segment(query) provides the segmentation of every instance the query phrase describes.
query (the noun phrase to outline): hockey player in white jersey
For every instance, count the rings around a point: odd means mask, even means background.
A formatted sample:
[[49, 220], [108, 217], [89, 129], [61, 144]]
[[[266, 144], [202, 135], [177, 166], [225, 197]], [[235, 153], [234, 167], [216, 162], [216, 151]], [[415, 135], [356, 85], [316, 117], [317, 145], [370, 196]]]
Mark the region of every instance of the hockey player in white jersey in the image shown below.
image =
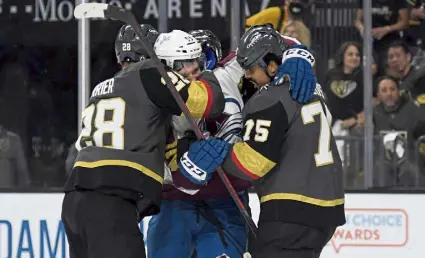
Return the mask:
[[[247, 227], [235, 204], [217, 174], [205, 185], [200, 185], [192, 181], [178, 169], [177, 162], [181, 156], [196, 139], [185, 119], [181, 117], [174, 117], [173, 124], [174, 131], [170, 132], [168, 148], [166, 154], [167, 169], [171, 173], [169, 184], [164, 186], [163, 196], [164, 200], [161, 206], [161, 213], [153, 217], [149, 223], [148, 236], [148, 257], [152, 258], [163, 257], [174, 257], [189, 258], [196, 248], [197, 257], [241, 257], [246, 250], [248, 235]], [[199, 30], [190, 32], [202, 45], [202, 53], [199, 53], [199, 68], [194, 60], [187, 60], [179, 54], [171, 55], [170, 50], [175, 49], [175, 44], [180, 44], [177, 37], [173, 38], [173, 32], [160, 35], [155, 45], [156, 54], [171, 66], [180, 65], [179, 73], [189, 78], [194, 78], [201, 69], [213, 70], [220, 83], [225, 99], [225, 108], [222, 116], [213, 120], [205, 119], [199, 122], [202, 130], [214, 136], [225, 140], [231, 143], [237, 141], [242, 128], [242, 115], [243, 102], [239, 91], [238, 84], [244, 72], [237, 62], [235, 53], [230, 53], [221, 63], [221, 45], [219, 39], [209, 30]], [[242, 201], [247, 205], [247, 198], [246, 189], [252, 186], [249, 182], [232, 177], [228, 177]], [[297, 44], [292, 41], [287, 41], [288, 45]], [[170, 40], [160, 40], [166, 37]]]
[[[173, 132], [170, 132], [166, 157], [167, 169], [171, 174], [169, 184], [164, 186], [163, 197], [160, 214], [153, 216], [149, 223], [147, 243], [149, 258], [174, 257], [189, 258], [197, 249], [197, 257], [217, 257], [224, 254], [231, 257], [240, 257], [245, 252], [247, 243], [247, 228], [238, 210], [222, 182], [218, 177], [211, 180], [208, 186], [200, 186], [189, 181], [179, 172], [176, 162], [196, 138], [183, 117], [173, 117]], [[225, 109], [221, 117], [213, 120], [205, 119], [199, 122], [202, 129], [217, 137], [232, 142], [236, 141], [242, 128], [242, 114], [243, 102], [237, 86], [240, 79], [243, 75], [243, 71], [234, 58], [225, 64], [219, 64], [221, 57], [221, 44], [217, 37], [210, 31], [203, 30], [192, 32], [202, 46], [202, 51], [199, 51], [197, 62], [175, 55], [171, 56], [170, 51], [180, 44], [178, 35], [174, 32], [161, 34], [155, 45], [155, 51], [159, 58], [165, 60], [170, 65], [181, 65], [179, 73], [188, 78], [193, 78], [204, 69], [213, 70], [220, 83], [225, 99]], [[230, 178], [232, 184], [239, 193], [240, 198], [247, 202], [245, 191], [252, 185], [248, 182], [240, 179]], [[170, 37], [167, 42], [162, 39]]]

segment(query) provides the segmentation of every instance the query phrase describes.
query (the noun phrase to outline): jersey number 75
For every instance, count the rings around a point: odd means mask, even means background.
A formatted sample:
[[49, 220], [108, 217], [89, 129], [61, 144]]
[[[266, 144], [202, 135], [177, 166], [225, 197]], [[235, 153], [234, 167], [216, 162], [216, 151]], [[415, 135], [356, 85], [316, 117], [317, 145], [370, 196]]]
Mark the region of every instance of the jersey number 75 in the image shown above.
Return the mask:
[[326, 106], [319, 101], [302, 106], [301, 115], [304, 126], [305, 125], [316, 122], [314, 116], [319, 116], [320, 128], [320, 132], [318, 142], [318, 152], [314, 154], [315, 162], [317, 167], [328, 165], [334, 163], [332, 150], [330, 149], [331, 145], [331, 131], [330, 127], [332, 122], [332, 118], [330, 112]]

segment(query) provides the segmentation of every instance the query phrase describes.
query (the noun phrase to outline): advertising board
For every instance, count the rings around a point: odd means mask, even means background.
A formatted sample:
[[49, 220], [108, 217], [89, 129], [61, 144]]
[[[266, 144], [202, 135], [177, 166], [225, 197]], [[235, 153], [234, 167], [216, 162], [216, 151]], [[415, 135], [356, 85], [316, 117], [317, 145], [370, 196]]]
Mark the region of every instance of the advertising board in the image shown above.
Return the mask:
[[[425, 245], [422, 240], [425, 229], [425, 209], [424, 205], [425, 195], [417, 194], [346, 194], [346, 212], [347, 224], [337, 229], [333, 237], [323, 251], [322, 258], [410, 258], [421, 258], [425, 252]], [[67, 252], [68, 246], [63, 226], [60, 220], [61, 207], [63, 195], [59, 194], [36, 193], [29, 194], [0, 193], [0, 258], [65, 258], [69, 257]], [[250, 206], [252, 210], [254, 220], [257, 222], [260, 208], [256, 194], [250, 194]], [[140, 226], [145, 236], [147, 231], [149, 218], [146, 218]]]
[[343, 226], [338, 228], [333, 237], [322, 253], [322, 257], [327, 258], [397, 258], [401, 257], [406, 258], [417, 258], [422, 257], [425, 250], [425, 246], [422, 242], [422, 233], [425, 229], [425, 225], [422, 220], [425, 214], [425, 207], [419, 204], [425, 199], [425, 195], [407, 194], [348, 194], [346, 197], [346, 217], [347, 223]]

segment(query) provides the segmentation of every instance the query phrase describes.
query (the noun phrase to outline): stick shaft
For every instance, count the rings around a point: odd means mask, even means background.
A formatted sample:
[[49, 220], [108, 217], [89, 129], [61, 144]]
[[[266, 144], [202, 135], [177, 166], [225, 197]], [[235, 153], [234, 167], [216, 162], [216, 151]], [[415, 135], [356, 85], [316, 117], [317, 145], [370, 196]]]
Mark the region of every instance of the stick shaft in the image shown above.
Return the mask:
[[[189, 110], [168, 75], [163, 65], [155, 53], [152, 47], [148, 42], [147, 38], [144, 36], [139, 24], [134, 15], [130, 12], [116, 6], [109, 5], [107, 10], [105, 10], [105, 17], [119, 20], [131, 25], [138, 36], [139, 36], [140, 40], [151, 59], [158, 64], [157, 68], [160, 74], [164, 79], [168, 88], [188, 121], [191, 127], [198, 139], [205, 139], [204, 135], [193, 118]], [[249, 214], [247, 209], [241, 200], [224, 171], [221, 167], [218, 167], [217, 172], [226, 188], [234, 201], [252, 233], [253, 233], [256, 238], [257, 227]]]

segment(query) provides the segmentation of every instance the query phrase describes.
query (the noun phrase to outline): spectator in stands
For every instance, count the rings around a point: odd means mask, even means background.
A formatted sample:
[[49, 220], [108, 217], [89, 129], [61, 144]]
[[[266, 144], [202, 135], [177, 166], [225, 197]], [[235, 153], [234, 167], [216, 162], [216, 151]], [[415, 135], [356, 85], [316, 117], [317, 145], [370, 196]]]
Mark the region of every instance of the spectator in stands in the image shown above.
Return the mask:
[[[362, 57], [361, 50], [361, 46], [355, 42], [345, 42], [340, 47], [336, 55], [335, 67], [327, 72], [325, 83], [323, 89], [326, 95], [326, 100], [332, 115], [333, 124], [332, 131], [335, 136], [343, 137], [349, 135], [358, 136], [364, 123], [363, 106], [363, 74], [361, 64]], [[361, 157], [361, 146], [356, 142], [352, 142], [338, 139], [337, 144], [338, 151], [343, 162], [346, 174], [346, 186], [350, 187], [358, 185], [359, 177], [360, 163], [356, 157]]]
[[[373, 47], [374, 51], [378, 54], [379, 58], [378, 62], [378, 68], [381, 75], [385, 70], [386, 53], [389, 45], [393, 42], [400, 39], [400, 32], [408, 26], [408, 13], [406, 0], [387, 0], [383, 1], [377, 0], [372, 0], [372, 25]], [[359, 0], [357, 16], [355, 23], [355, 26], [362, 36], [364, 32], [363, 19], [363, 0]]]
[[295, 21], [290, 21], [283, 31], [283, 35], [295, 38], [301, 42], [301, 43], [309, 48], [311, 48], [311, 33], [307, 26], [301, 21], [297, 20], [293, 20]]
[[16, 187], [21, 186], [28, 186], [30, 183], [30, 178], [26, 160], [21, 141], [20, 137], [16, 134], [7, 130], [2, 126], [0, 124], [0, 188]]
[[30, 79], [27, 65], [23, 59], [25, 58], [24, 54], [16, 54], [13, 49], [11, 49], [8, 57], [0, 62], [0, 83], [2, 84], [0, 92], [0, 122], [4, 127], [18, 135], [19, 135], [23, 148], [26, 148], [28, 141], [27, 137], [28, 123], [27, 119], [29, 111], [28, 104], [28, 87]]
[[405, 0], [408, 4], [409, 8], [409, 26], [404, 32], [404, 37], [409, 46], [410, 53], [412, 54], [412, 59], [411, 64], [414, 66], [425, 65], [425, 34], [424, 36], [425, 28], [425, 10], [424, 8], [425, 4], [425, 0]]
[[[327, 72], [325, 83], [323, 89], [326, 95], [327, 104], [331, 112], [333, 119], [332, 131], [335, 136], [342, 137], [350, 135], [355, 136], [360, 136], [363, 131], [364, 120], [363, 109], [363, 74], [361, 64], [362, 57], [361, 50], [361, 46], [355, 42], [345, 42], [340, 47], [335, 58], [335, 67]], [[357, 158], [362, 156], [361, 151], [361, 143], [343, 140], [337, 140], [337, 147], [346, 172], [346, 186], [351, 187], [356, 185], [360, 182], [359, 175], [361, 161]]]
[[406, 0], [409, 6], [409, 12], [410, 16], [409, 23], [409, 27], [406, 31], [408, 41], [411, 45], [420, 47], [425, 48], [425, 34], [424, 36], [425, 28], [425, 0]]
[[[377, 84], [377, 94], [380, 104], [374, 107], [374, 117], [375, 131], [378, 134], [384, 131], [389, 132], [389, 131], [406, 132], [407, 136], [406, 143], [407, 141], [406, 156], [408, 161], [406, 161], [400, 171], [395, 174], [396, 178], [391, 178], [391, 181], [386, 180], [386, 185], [391, 184], [395, 181], [405, 184], [413, 184], [414, 178], [405, 172], [413, 173], [414, 167], [412, 166], [414, 158], [414, 144], [418, 136], [425, 134], [425, 110], [421, 108], [406, 94], [400, 93], [397, 79], [389, 76], [385, 76], [378, 79]], [[405, 178], [401, 179], [402, 173]]]
[[361, 48], [359, 44], [355, 42], [347, 42], [342, 44], [337, 53], [335, 68], [329, 70], [326, 76], [326, 81], [323, 89], [326, 95], [328, 106], [332, 114], [334, 123], [338, 123], [343, 130], [348, 130], [358, 125], [364, 123], [362, 117], [358, 115], [362, 113], [363, 107], [363, 78], [361, 66]]
[[305, 6], [304, 1], [298, 0], [287, 0], [283, 1], [283, 5], [279, 6], [270, 7], [263, 10], [253, 15], [246, 19], [246, 30], [250, 27], [255, 25], [259, 25], [267, 23], [271, 23], [281, 34], [283, 34], [283, 30], [288, 24], [290, 22], [294, 20], [298, 20], [302, 22], [302, 16], [304, 12]]
[[47, 122], [38, 125], [36, 134], [32, 136], [32, 154], [30, 158], [31, 167], [33, 171], [34, 185], [45, 187], [62, 187], [65, 182], [66, 176], [65, 165], [65, 161], [67, 153], [65, 144], [62, 140], [56, 126], [51, 125], [51, 122]]
[[417, 101], [421, 105], [425, 105], [425, 66], [412, 66], [411, 64], [412, 56], [406, 43], [402, 41], [396, 41], [391, 44], [388, 50], [388, 65], [387, 74], [392, 76], [399, 80], [401, 84], [399, 89], [408, 91], [411, 95], [413, 99]]

